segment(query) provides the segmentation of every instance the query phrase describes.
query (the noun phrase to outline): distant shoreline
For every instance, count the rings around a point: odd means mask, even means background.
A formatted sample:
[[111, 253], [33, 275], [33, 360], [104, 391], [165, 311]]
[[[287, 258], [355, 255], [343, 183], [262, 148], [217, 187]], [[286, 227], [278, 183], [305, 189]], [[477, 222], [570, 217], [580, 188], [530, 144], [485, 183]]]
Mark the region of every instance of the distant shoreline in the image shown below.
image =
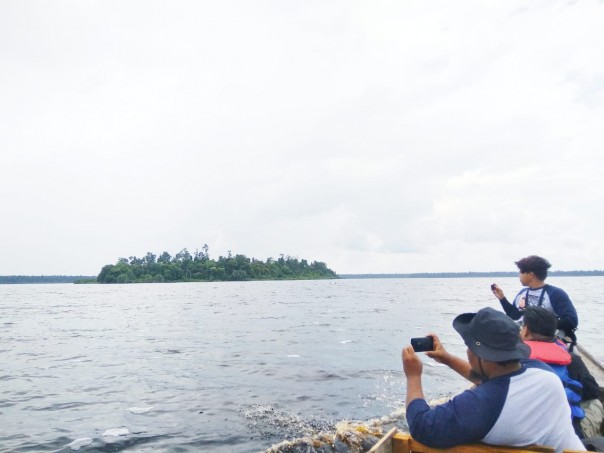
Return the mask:
[[[338, 274], [337, 277], [341, 279], [373, 279], [396, 278], [469, 278], [502, 277], [515, 277], [519, 274], [516, 272], [440, 272], [438, 273], [400, 273], [386, 274], [382, 273], [370, 274]], [[32, 276], [22, 275], [11, 275], [7, 276], [0, 276], [0, 284], [41, 284], [64, 283], [96, 283], [97, 276], [92, 276], [42, 275]], [[549, 277], [561, 276], [563, 277], [574, 276], [580, 277], [591, 276], [604, 276], [604, 270], [592, 270], [590, 271], [551, 271], [547, 273]]]
[[65, 283], [96, 282], [96, 276], [85, 276], [77, 275], [79, 276], [56, 275], [9, 275], [7, 276], [0, 276], [0, 284], [42, 284]]
[[[338, 274], [339, 277], [343, 279], [398, 278], [474, 278], [497, 277], [514, 277], [518, 276], [518, 272], [442, 272], [438, 273], [421, 273], [387, 274]], [[591, 271], [552, 271], [548, 272], [548, 277], [561, 276], [604, 276], [604, 270], [593, 270]]]

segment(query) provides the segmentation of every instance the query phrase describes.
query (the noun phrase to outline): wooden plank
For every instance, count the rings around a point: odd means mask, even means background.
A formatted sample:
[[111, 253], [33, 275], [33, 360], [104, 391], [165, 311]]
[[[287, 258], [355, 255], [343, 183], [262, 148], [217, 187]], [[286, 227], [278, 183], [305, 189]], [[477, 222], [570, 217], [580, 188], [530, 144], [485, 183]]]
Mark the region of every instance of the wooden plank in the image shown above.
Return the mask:
[[391, 437], [393, 445], [397, 443], [401, 446], [399, 450], [392, 449], [392, 453], [440, 453], [444, 452], [453, 453], [554, 453], [555, 449], [550, 447], [533, 445], [535, 446], [519, 447], [495, 446], [479, 443], [469, 444], [443, 449], [429, 447], [415, 440], [409, 434], [397, 433]]
[[393, 437], [392, 441], [393, 443], [393, 453], [410, 453], [410, 445], [409, 445], [411, 436], [407, 435], [403, 435], [397, 432]]
[[397, 427], [394, 427], [375, 444], [368, 453], [393, 453], [392, 448], [392, 439], [394, 435], [397, 431]]

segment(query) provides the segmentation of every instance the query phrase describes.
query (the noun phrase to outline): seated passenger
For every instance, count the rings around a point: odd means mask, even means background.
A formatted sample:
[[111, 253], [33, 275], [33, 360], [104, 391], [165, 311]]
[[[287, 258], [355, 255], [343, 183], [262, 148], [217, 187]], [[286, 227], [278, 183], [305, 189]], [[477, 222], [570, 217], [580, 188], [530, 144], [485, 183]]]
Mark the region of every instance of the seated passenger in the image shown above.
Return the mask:
[[[581, 358], [576, 354], [568, 352], [565, 345], [556, 338], [557, 318], [552, 312], [542, 307], [529, 307], [525, 310], [523, 325], [520, 332], [520, 336], [531, 349], [530, 358], [540, 360], [551, 366], [562, 381], [565, 389], [573, 418], [573, 425], [577, 434], [581, 437], [586, 437], [581, 426], [585, 415], [584, 408], [598, 409], [599, 385], [587, 369]], [[591, 399], [598, 401], [595, 405], [590, 403]]]
[[520, 361], [529, 357], [530, 348], [520, 340], [517, 323], [501, 312], [487, 306], [476, 313], [468, 313], [457, 316], [452, 325], [462, 337], [467, 347], [468, 362], [447, 352], [436, 335], [431, 335], [434, 340], [434, 350], [425, 354], [446, 365], [479, 385], [456, 396], [446, 403], [431, 408], [425, 400], [422, 384], [422, 362], [410, 345], [402, 350], [403, 368], [407, 379], [406, 408], [407, 420], [411, 435], [417, 440], [431, 447], [446, 448], [479, 441], [492, 445], [521, 446], [537, 444], [553, 447], [557, 453], [562, 453], [563, 449], [586, 451], [573, 429], [570, 408], [566, 401], [566, 395], [558, 377], [544, 363], [534, 360]]

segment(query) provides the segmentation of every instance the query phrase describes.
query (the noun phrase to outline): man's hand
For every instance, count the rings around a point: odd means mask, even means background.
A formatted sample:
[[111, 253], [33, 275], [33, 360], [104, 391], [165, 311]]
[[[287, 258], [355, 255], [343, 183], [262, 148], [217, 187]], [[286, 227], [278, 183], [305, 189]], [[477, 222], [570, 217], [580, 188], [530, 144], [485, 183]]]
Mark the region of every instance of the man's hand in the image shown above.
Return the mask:
[[494, 284], [490, 287], [492, 288], [492, 292], [498, 300], [501, 300], [505, 298], [505, 296], [502, 290], [498, 285]]
[[431, 351], [427, 351], [425, 354], [439, 363], [444, 363], [442, 364], [448, 365], [450, 361], [450, 354], [446, 350], [442, 344], [439, 338], [436, 334], [431, 333], [427, 335], [433, 338], [434, 345], [434, 349]]
[[402, 353], [403, 369], [405, 374], [407, 378], [416, 377], [421, 377], [423, 366], [421, 359], [417, 355], [414, 350], [412, 346], [407, 346], [403, 348]]
[[472, 378], [472, 371], [469, 362], [450, 353], [445, 349], [439, 338], [436, 334], [431, 333], [427, 335], [432, 337], [434, 342], [434, 350], [424, 353], [429, 357], [440, 363], [444, 364], [452, 369], [462, 376], [476, 384], [481, 382]]
[[403, 368], [407, 379], [406, 403], [407, 407], [416, 399], [424, 399], [421, 378], [422, 370], [423, 366], [422, 362], [415, 352], [412, 346], [407, 346], [403, 348], [402, 353]]

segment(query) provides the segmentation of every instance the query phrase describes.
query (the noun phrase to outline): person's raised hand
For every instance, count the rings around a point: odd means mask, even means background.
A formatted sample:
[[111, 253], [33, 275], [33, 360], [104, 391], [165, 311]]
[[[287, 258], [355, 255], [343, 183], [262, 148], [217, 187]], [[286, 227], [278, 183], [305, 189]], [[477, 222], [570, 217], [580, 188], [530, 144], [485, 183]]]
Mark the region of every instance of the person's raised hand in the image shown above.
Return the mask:
[[502, 290], [498, 285], [494, 284], [491, 285], [492, 293], [494, 294], [497, 299], [501, 300], [505, 298], [504, 294]]
[[431, 333], [427, 335], [433, 338], [434, 345], [434, 349], [431, 351], [426, 351], [426, 355], [439, 363], [448, 363], [449, 354], [444, 347], [439, 338], [435, 333]]
[[407, 378], [414, 376], [421, 376], [423, 368], [423, 365], [421, 360], [414, 351], [412, 346], [407, 346], [403, 348], [402, 353], [403, 370]]

